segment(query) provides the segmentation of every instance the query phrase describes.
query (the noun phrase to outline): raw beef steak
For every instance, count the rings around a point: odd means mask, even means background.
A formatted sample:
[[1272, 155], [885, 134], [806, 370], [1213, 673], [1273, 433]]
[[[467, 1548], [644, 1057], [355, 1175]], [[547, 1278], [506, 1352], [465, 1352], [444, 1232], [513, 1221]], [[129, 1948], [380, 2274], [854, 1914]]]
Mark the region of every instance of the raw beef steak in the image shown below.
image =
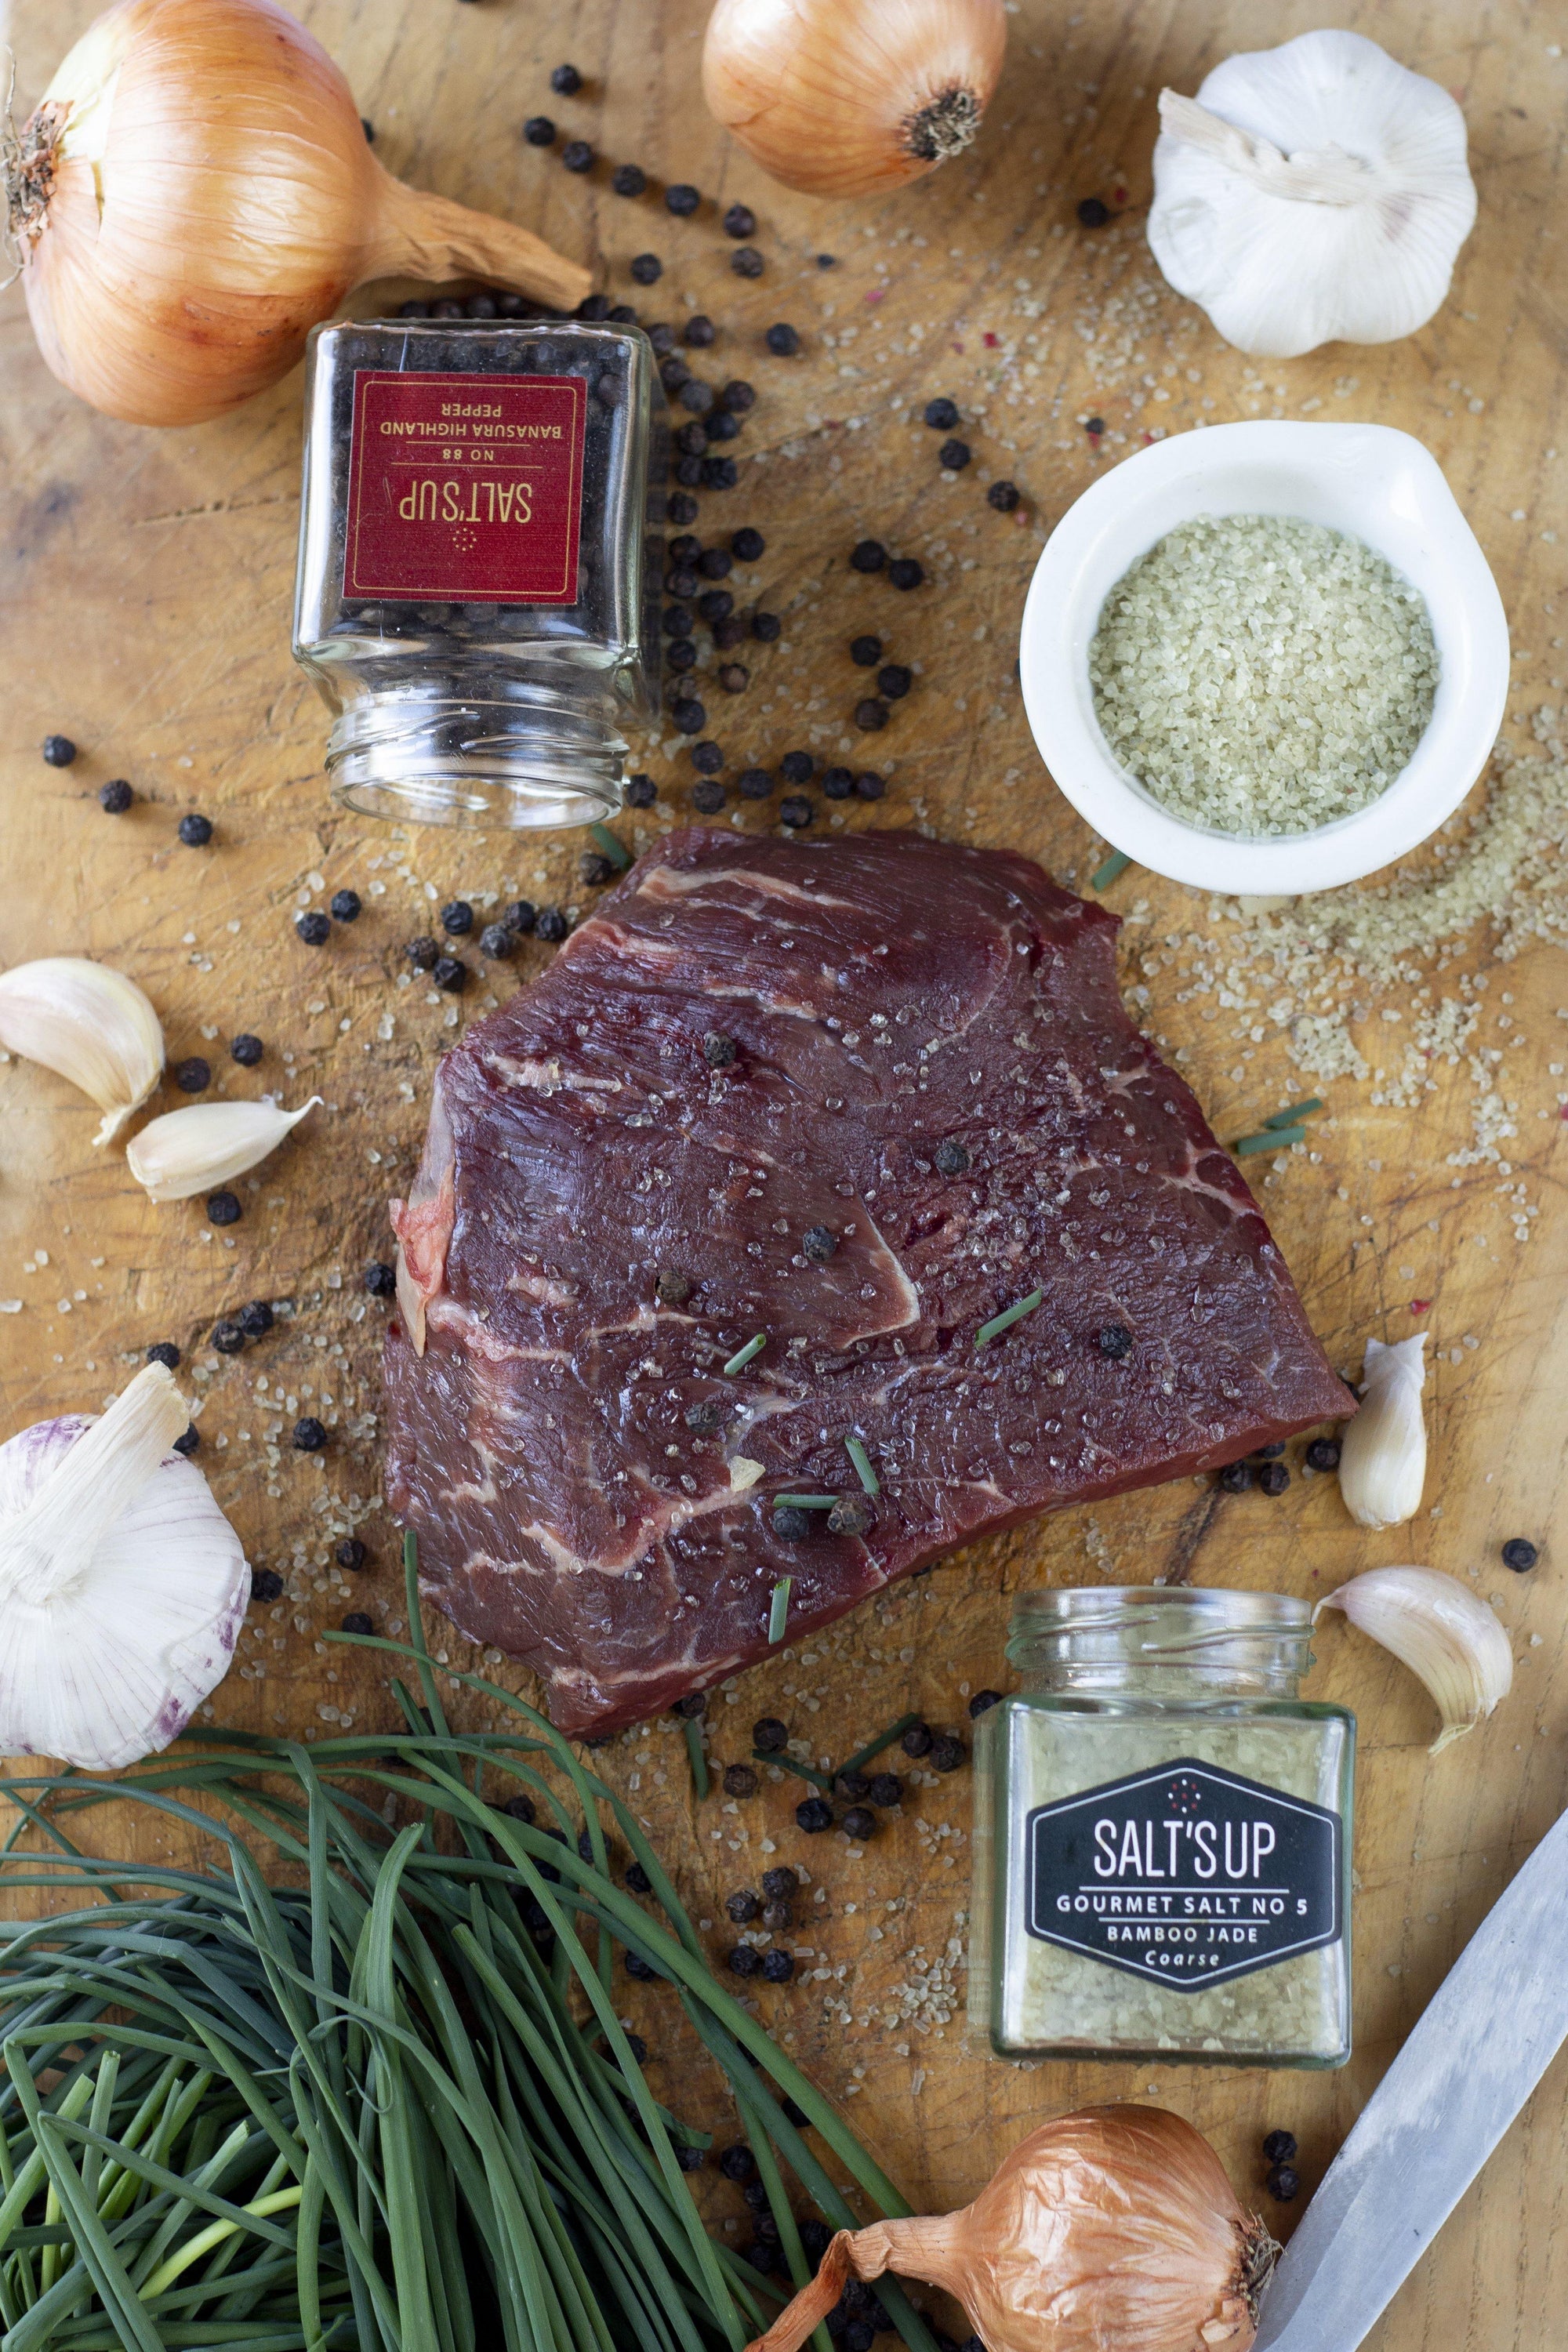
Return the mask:
[[[1355, 1408], [1323, 1357], [1263, 1219], [1191, 1095], [1126, 1017], [1113, 970], [1114, 918], [1063, 891], [1026, 858], [887, 833], [812, 846], [696, 828], [671, 835], [605, 897], [541, 979], [473, 1029], [440, 1066], [425, 1155], [408, 1202], [395, 1202], [401, 1311], [386, 1341], [390, 1506], [417, 1529], [429, 1595], [473, 1638], [521, 1656], [547, 1680], [554, 1719], [574, 1734], [642, 1718], [765, 1654], [771, 1591], [789, 1575], [791, 1640], [963, 1541], [1042, 1510], [1196, 1471]], [[812, 1510], [794, 1540], [774, 1528], [775, 1497], [791, 1492], [850, 1499], [848, 1531]], [[978, 1328], [1038, 1287], [1042, 1303], [982, 1348]], [[845, 1440], [863, 1444], [881, 1489], [868, 1506]], [[723, 1368], [759, 1334], [766, 1342], [740, 1370]]]

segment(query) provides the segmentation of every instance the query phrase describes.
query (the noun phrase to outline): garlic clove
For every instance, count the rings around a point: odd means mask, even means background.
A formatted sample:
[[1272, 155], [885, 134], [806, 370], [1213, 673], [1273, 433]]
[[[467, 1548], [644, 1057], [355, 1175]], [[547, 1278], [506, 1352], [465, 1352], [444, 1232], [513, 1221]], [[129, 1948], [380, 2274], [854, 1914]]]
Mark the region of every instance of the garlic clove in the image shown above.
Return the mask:
[[1490, 1608], [1454, 1578], [1423, 1567], [1405, 1566], [1364, 1570], [1318, 1603], [1313, 1622], [1325, 1609], [1336, 1608], [1415, 1672], [1431, 1694], [1442, 1717], [1442, 1729], [1428, 1752], [1434, 1754], [1488, 1717], [1512, 1685], [1512, 1654], [1507, 1634]]
[[56, 1756], [89, 1770], [118, 1769], [169, 1744], [227, 1670], [249, 1596], [249, 1572], [239, 1541], [195, 1465], [169, 1449], [190, 1416], [165, 1367], [145, 1367], [100, 1418], [68, 1416], [29, 1428], [0, 1448], [0, 1753]]
[[1342, 1433], [1339, 1480], [1342, 1497], [1352, 1517], [1363, 1527], [1379, 1530], [1411, 1520], [1419, 1507], [1426, 1476], [1426, 1440], [1421, 1399], [1426, 1373], [1423, 1354], [1426, 1335], [1422, 1333], [1390, 1346], [1371, 1338], [1366, 1344], [1361, 1408]]
[[127, 1146], [126, 1156], [132, 1174], [154, 1202], [167, 1202], [195, 1196], [249, 1170], [268, 1155], [322, 1097], [312, 1097], [292, 1113], [268, 1102], [200, 1105], [174, 1111], [150, 1122]]
[[55, 1071], [94, 1100], [105, 1115], [93, 1142], [99, 1146], [112, 1139], [156, 1087], [164, 1065], [163, 1035], [153, 1004], [134, 982], [110, 967], [80, 957], [47, 958], [16, 966], [0, 975], [0, 1043], [13, 1052]]
[[1242, 351], [1274, 357], [1296, 356], [1334, 340], [1373, 344], [1407, 336], [1427, 321], [1447, 296], [1456, 257], [1477, 215], [1463, 113], [1447, 89], [1404, 67], [1363, 35], [1328, 28], [1307, 33], [1271, 50], [1231, 56], [1205, 79], [1195, 100], [1163, 91], [1148, 242], [1169, 284], [1205, 309], [1225, 340]]

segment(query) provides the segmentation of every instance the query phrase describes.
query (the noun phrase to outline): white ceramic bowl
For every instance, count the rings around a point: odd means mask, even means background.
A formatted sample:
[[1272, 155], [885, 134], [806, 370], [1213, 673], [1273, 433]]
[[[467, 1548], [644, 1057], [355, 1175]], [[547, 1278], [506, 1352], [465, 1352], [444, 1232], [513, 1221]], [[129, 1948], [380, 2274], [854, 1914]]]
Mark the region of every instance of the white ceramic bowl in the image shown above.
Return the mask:
[[[1258, 421], [1188, 431], [1140, 451], [1094, 484], [1065, 514], [1042, 551], [1026, 601], [1021, 636], [1019, 677], [1036, 743], [1058, 787], [1096, 830], [1134, 861], [1181, 883], [1227, 893], [1292, 896], [1355, 880], [1409, 853], [1454, 811], [1480, 773], [1497, 737], [1510, 687], [1510, 646], [1502, 602], [1486, 560], [1432, 455], [1413, 436], [1379, 425]], [[1406, 768], [1365, 808], [1300, 835], [1258, 837], [1191, 824], [1162, 807], [1111, 751], [1096, 719], [1088, 656], [1105, 597], [1134, 561], [1173, 528], [1196, 516], [1277, 512], [1328, 526], [1369, 543], [1423, 593], [1441, 661], [1433, 716]]]

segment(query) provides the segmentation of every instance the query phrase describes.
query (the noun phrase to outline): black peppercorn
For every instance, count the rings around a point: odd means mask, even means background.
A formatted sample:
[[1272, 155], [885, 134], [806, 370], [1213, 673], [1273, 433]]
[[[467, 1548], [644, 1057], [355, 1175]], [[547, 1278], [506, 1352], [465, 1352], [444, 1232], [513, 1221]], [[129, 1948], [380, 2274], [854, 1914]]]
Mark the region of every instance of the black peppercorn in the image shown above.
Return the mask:
[[647, 773], [639, 772], [632, 774], [626, 781], [624, 798], [628, 806], [640, 809], [653, 806], [657, 800], [657, 790], [653, 779]]
[[321, 1452], [327, 1444], [327, 1432], [322, 1423], [315, 1416], [305, 1416], [296, 1422], [292, 1435], [292, 1444], [296, 1450], [307, 1453]]
[[706, 457], [701, 462], [700, 478], [704, 487], [712, 489], [726, 489], [734, 488], [738, 482], [738, 468], [734, 460], [728, 457]]
[[652, 1892], [652, 1882], [644, 1867], [635, 1860], [628, 1865], [625, 1874], [625, 1883], [629, 1891], [645, 1895]]
[[[678, 353], [670, 352], [660, 360], [658, 373], [667, 394], [672, 396], [689, 379], [690, 372]], [[689, 499], [682, 501], [683, 507], [690, 510], [675, 520], [696, 520], [696, 502]]]
[[1076, 208], [1077, 218], [1081, 226], [1089, 228], [1096, 228], [1105, 226], [1110, 218], [1110, 210], [1100, 198], [1090, 196], [1079, 201]]
[[957, 1769], [965, 1762], [968, 1752], [963, 1741], [952, 1734], [938, 1734], [933, 1738], [929, 1755], [931, 1765], [939, 1772], [947, 1773]]
[[1534, 1569], [1539, 1558], [1539, 1549], [1535, 1544], [1525, 1538], [1512, 1538], [1502, 1544], [1500, 1555], [1504, 1564], [1513, 1572], [1523, 1573]]
[[327, 916], [318, 910], [305, 910], [296, 918], [295, 928], [298, 935], [304, 944], [314, 947], [325, 943], [331, 934], [331, 924]]
[[177, 829], [178, 838], [184, 846], [205, 846], [211, 841], [214, 829], [211, 820], [200, 813], [191, 812], [181, 819]]
[[723, 784], [716, 780], [704, 778], [693, 787], [692, 796], [693, 805], [700, 814], [715, 815], [723, 809], [727, 797]]
[[[711, 547], [700, 552], [697, 559], [697, 569], [703, 577], [716, 581], [727, 578], [733, 570], [733, 558], [728, 551], [719, 547]], [[712, 617], [703, 605], [706, 617]]]
[[700, 510], [698, 501], [683, 492], [675, 492], [667, 500], [667, 513], [668, 520], [680, 524], [688, 524], [696, 520]]
[[44, 738], [42, 754], [46, 763], [55, 767], [67, 767], [73, 763], [77, 756], [77, 747], [74, 741], [62, 734], [53, 733]]
[[119, 814], [125, 813], [132, 804], [134, 795], [128, 780], [121, 779], [106, 782], [100, 789], [98, 796], [100, 805], [107, 814]]
[[777, 322], [767, 329], [764, 339], [768, 350], [776, 356], [793, 356], [798, 353], [800, 347], [800, 338], [796, 330], [787, 322]]
[[673, 566], [666, 574], [663, 583], [666, 593], [683, 602], [690, 602], [699, 594], [700, 584], [700, 575], [689, 565], [683, 563]]
[[821, 1796], [813, 1796], [799, 1803], [795, 1810], [795, 1819], [798, 1827], [806, 1833], [817, 1833], [832, 1827], [834, 1818], [832, 1806]]
[[181, 1360], [181, 1351], [174, 1343], [166, 1341], [153, 1344], [145, 1350], [145, 1360], [150, 1363], [160, 1363], [172, 1371], [177, 1369]]
[[257, 1298], [244, 1306], [237, 1318], [242, 1331], [249, 1338], [265, 1337], [274, 1327], [274, 1310], [268, 1301]]
[[1266, 2185], [1270, 2196], [1279, 2202], [1293, 2201], [1299, 2192], [1300, 2181], [1296, 2171], [1290, 2165], [1281, 2164], [1273, 2168], [1267, 2176]]
[[[788, 1744], [788, 1726], [777, 1717], [764, 1717], [754, 1721], [752, 1731], [752, 1740], [754, 1748], [767, 1754], [781, 1753]], [[768, 1880], [763, 1878], [764, 1890], [769, 1892]]]
[[702, 619], [710, 624], [728, 618], [733, 608], [734, 600], [731, 592], [721, 588], [709, 588], [699, 597], [697, 609]]
[[934, 1737], [928, 1725], [921, 1721], [913, 1725], [903, 1734], [900, 1744], [904, 1753], [913, 1759], [923, 1758], [929, 1754], [934, 1743]]
[[988, 504], [998, 512], [1012, 512], [1019, 506], [1021, 494], [1015, 484], [1006, 479], [992, 482], [986, 493]]
[[1255, 1449], [1248, 1458], [1256, 1461], [1268, 1462], [1278, 1460], [1286, 1454], [1285, 1441], [1277, 1441]]
[[471, 931], [474, 924], [474, 910], [469, 903], [459, 899], [450, 902], [440, 910], [440, 920], [443, 929], [452, 936], [463, 936]]
[[718, 2168], [726, 2179], [737, 2184], [743, 2183], [752, 2179], [757, 2170], [755, 2159], [750, 2147], [742, 2143], [737, 2143], [722, 2150], [717, 2159]]
[[960, 421], [960, 413], [956, 404], [947, 396], [939, 396], [927, 403], [923, 414], [925, 425], [932, 429], [951, 431]]
[[[633, 325], [637, 324], [637, 313], [630, 304], [615, 305], [608, 313], [608, 319], [613, 323]], [[605, 396], [603, 386], [606, 383], [615, 380], [605, 377], [601, 380], [601, 397]]]
[[724, 1904], [725, 1915], [734, 1924], [741, 1926], [750, 1924], [760, 1916], [762, 1905], [757, 1895], [750, 1889], [743, 1889], [726, 1896]]
[[537, 910], [532, 903], [522, 898], [510, 904], [505, 910], [501, 919], [508, 929], [520, 936], [532, 932], [535, 929]]
[[785, 1505], [776, 1507], [772, 1513], [771, 1523], [773, 1534], [783, 1541], [796, 1542], [806, 1539], [811, 1535], [813, 1514], [797, 1507]]
[[487, 292], [482, 291], [467, 299], [463, 306], [464, 315], [470, 320], [493, 320], [499, 315], [498, 307], [495, 298]]
[[731, 257], [731, 267], [735, 273], [748, 279], [756, 279], [763, 274], [764, 265], [763, 258], [759, 250], [751, 245], [741, 245]]
[[1272, 1462], [1265, 1465], [1258, 1474], [1258, 1485], [1264, 1495], [1277, 1496], [1285, 1492], [1290, 1482], [1290, 1473], [1283, 1462]]
[[810, 780], [815, 769], [816, 762], [812, 753], [800, 748], [786, 752], [781, 761], [781, 772], [785, 781], [792, 783], [803, 783]]
[[750, 672], [744, 666], [737, 663], [730, 663], [722, 666], [718, 672], [718, 679], [722, 690], [731, 694], [743, 692], [750, 682]]
[[256, 1066], [263, 1057], [265, 1050], [262, 1040], [249, 1033], [240, 1033], [231, 1039], [229, 1052], [234, 1061], [242, 1066], [250, 1067]]
[[875, 1514], [869, 1499], [863, 1496], [851, 1494], [840, 1497], [826, 1515], [826, 1529], [832, 1535], [859, 1538], [868, 1533], [874, 1523]]
[[1131, 1353], [1133, 1342], [1131, 1334], [1124, 1326], [1114, 1324], [1102, 1327], [1097, 1334], [1097, 1345], [1100, 1353], [1112, 1360], [1123, 1360]]
[[635, 1951], [627, 1950], [625, 1955], [625, 1965], [627, 1975], [637, 1980], [644, 1981], [655, 1979], [658, 1972], [644, 1958]]
[[858, 797], [872, 801], [880, 799], [886, 793], [886, 780], [875, 772], [862, 772], [857, 775], [855, 787]]
[[662, 1269], [657, 1274], [655, 1285], [656, 1296], [662, 1304], [678, 1306], [683, 1304], [689, 1298], [694, 1286], [689, 1278], [675, 1270]]
[[1091, 436], [1101, 436], [1106, 430], [1105, 420], [1097, 415], [1083, 420], [1086, 432]]
[[695, 666], [698, 656], [698, 649], [694, 640], [688, 636], [677, 636], [666, 646], [666, 666], [677, 674], [683, 673]]
[[867, 1807], [858, 1805], [848, 1808], [843, 1816], [842, 1826], [847, 1835], [858, 1842], [867, 1842], [874, 1836], [878, 1827], [875, 1816]]
[[816, 1263], [826, 1263], [835, 1255], [839, 1246], [839, 1237], [827, 1226], [819, 1223], [809, 1228], [803, 1236], [802, 1248], [805, 1257]]
[[710, 348], [716, 339], [717, 330], [711, 319], [705, 314], [699, 312], [693, 314], [687, 321], [682, 331], [682, 339], [689, 348]]
[[724, 1793], [733, 1798], [745, 1799], [756, 1794], [758, 1784], [757, 1776], [751, 1765], [734, 1764], [726, 1768], [723, 1776]]
[[867, 698], [856, 705], [854, 712], [855, 724], [863, 731], [879, 731], [886, 726], [889, 716], [887, 706], [876, 698]]
[[788, 1981], [794, 1975], [795, 1962], [791, 1953], [776, 1948], [763, 1955], [762, 1973], [766, 1981], [776, 1984]]
[[390, 1262], [378, 1261], [371, 1263], [365, 1267], [363, 1279], [366, 1292], [377, 1297], [389, 1297], [395, 1294], [396, 1286], [395, 1268]]
[[975, 1694], [970, 1698], [968, 1710], [972, 1719], [976, 1719], [1001, 1702], [1001, 1694], [986, 1687]]
[[868, 1802], [874, 1807], [886, 1809], [900, 1804], [903, 1793], [903, 1783], [896, 1774], [884, 1771], [871, 1776], [868, 1790]]
[[814, 809], [811, 801], [803, 794], [788, 795], [781, 802], [779, 811], [780, 821], [788, 827], [797, 830], [809, 825], [813, 820]]
[[773, 780], [769, 771], [759, 767], [750, 767], [743, 771], [739, 779], [739, 788], [742, 798], [757, 800], [768, 798], [773, 788]]
[[686, 2144], [678, 2144], [675, 2148], [676, 2160], [679, 2168], [683, 2173], [693, 2173], [703, 2168], [706, 2162], [705, 2153], [701, 2148]]
[[729, 1067], [737, 1060], [738, 1045], [734, 1037], [724, 1033], [710, 1032], [704, 1036], [702, 1048], [704, 1059], [709, 1066], [716, 1069]]
[[177, 1087], [184, 1092], [194, 1094], [203, 1092], [211, 1082], [211, 1070], [208, 1062], [202, 1056], [189, 1056], [176, 1065], [174, 1074]]
[[[763, 534], [755, 529], [748, 526], [739, 530], [732, 534], [730, 544], [730, 551], [734, 560], [744, 562], [752, 562], [760, 559], [765, 551], [766, 543]], [[726, 394], [737, 388], [732, 385], [726, 387]], [[732, 404], [726, 396], [725, 402], [726, 407]]]
[[1318, 1472], [1330, 1472], [1338, 1469], [1341, 1457], [1341, 1444], [1337, 1439], [1318, 1438], [1311, 1441], [1306, 1449], [1305, 1459], [1308, 1465]]
[[829, 2225], [815, 2217], [807, 2217], [800, 2221], [798, 2227], [802, 2247], [808, 2260], [814, 2266], [819, 2263], [834, 2233]]
[[574, 173], [585, 173], [591, 169], [595, 159], [594, 150], [588, 142], [581, 140], [574, 140], [567, 143], [562, 150], [561, 160], [565, 169]]
[[783, 623], [779, 616], [763, 610], [758, 610], [752, 616], [751, 627], [753, 639], [766, 643], [776, 642], [782, 635]]
[[752, 1946], [740, 1945], [731, 1949], [726, 1958], [726, 1965], [730, 1971], [741, 1978], [749, 1978], [760, 1972], [762, 1958]]
[[936, 1146], [933, 1155], [933, 1162], [939, 1173], [949, 1176], [964, 1172], [971, 1165], [971, 1156], [966, 1147], [955, 1139], [945, 1139]]
[[[426, 319], [431, 315], [429, 303], [417, 299], [411, 299], [399, 305], [398, 315], [404, 318]], [[553, 125], [551, 129], [552, 134]]]
[[612, 176], [611, 183], [612, 191], [620, 196], [633, 198], [639, 196], [646, 191], [647, 176], [640, 167], [633, 163], [626, 163], [616, 168]]
[[[774, 1865], [763, 1874], [761, 1883], [763, 1895], [773, 1901], [783, 1902], [790, 1900], [798, 1891], [801, 1883], [795, 1870], [787, 1865]], [[764, 1718], [768, 1723], [777, 1719]]]
[[439, 945], [435, 939], [427, 935], [422, 935], [408, 941], [404, 948], [404, 955], [415, 970], [427, 972], [432, 970], [440, 954]]
[[215, 1324], [211, 1333], [211, 1344], [219, 1354], [236, 1355], [242, 1350], [246, 1343], [246, 1336], [237, 1322], [226, 1319]]
[[857, 543], [851, 552], [849, 560], [851, 568], [862, 573], [873, 573], [884, 569], [888, 561], [887, 551], [882, 543], [873, 539], [866, 539]]
[[969, 445], [957, 438], [951, 438], [942, 444], [939, 453], [939, 463], [943, 469], [952, 472], [960, 471], [971, 463], [972, 452]]
[[335, 1549], [335, 1558], [338, 1565], [346, 1571], [356, 1572], [363, 1569], [366, 1559], [366, 1548], [362, 1540], [352, 1537], [341, 1539]]
[[888, 566], [888, 575], [890, 584], [899, 590], [907, 592], [914, 589], [922, 583], [924, 577], [923, 568], [916, 559], [905, 557], [895, 560]]
[[858, 635], [851, 643], [849, 649], [851, 660], [858, 667], [872, 667], [879, 662], [883, 650], [883, 641], [874, 634]]
[[736, 239], [749, 238], [756, 229], [756, 218], [751, 208], [741, 203], [731, 205], [723, 215], [721, 225], [725, 235]]
[[[724, 385], [720, 394], [720, 404], [726, 411], [738, 416], [747, 415], [755, 404], [756, 395], [753, 386], [745, 380], [732, 379]], [[761, 533], [751, 531], [746, 536], [758, 541], [754, 554], [760, 556], [764, 550]]]
[[329, 903], [329, 911], [333, 919], [343, 923], [350, 923], [357, 919], [363, 909], [360, 896], [353, 889], [345, 888], [335, 892]]
[[1262, 2153], [1270, 2165], [1292, 2162], [1298, 2152], [1298, 2143], [1295, 2136], [1288, 2131], [1280, 2129], [1270, 2131], [1262, 2142]]
[[701, 201], [700, 191], [690, 184], [676, 184], [667, 188], [665, 197], [666, 206], [670, 213], [680, 217], [688, 217], [696, 212]]
[[679, 732], [693, 735], [700, 734], [706, 723], [707, 715], [704, 705], [694, 697], [683, 697], [671, 703], [671, 718]]
[[553, 68], [550, 77], [550, 87], [556, 94], [573, 96], [580, 92], [584, 80], [577, 68], [569, 62]]
[[630, 274], [636, 282], [646, 285], [655, 283], [663, 275], [663, 265], [659, 258], [652, 253], [644, 253], [634, 257], [629, 265]]
[[489, 960], [506, 960], [515, 952], [518, 936], [505, 923], [493, 923], [485, 927], [480, 935], [479, 943], [480, 952]]
[[363, 1612], [351, 1612], [344, 1615], [341, 1622], [341, 1630], [345, 1633], [353, 1635], [369, 1635], [374, 1633], [374, 1623], [370, 1615]]
[[580, 856], [579, 868], [581, 878], [584, 886], [590, 887], [602, 887], [614, 878], [616, 868], [613, 862], [609, 857], [599, 852], [585, 852]]
[[549, 944], [559, 944], [569, 935], [571, 924], [564, 911], [558, 907], [549, 906], [539, 909], [535, 924], [536, 936]]
[[683, 1415], [684, 1423], [689, 1429], [700, 1433], [710, 1433], [721, 1427], [724, 1415], [723, 1405], [717, 1399], [700, 1399], [687, 1408]]
[[183, 1433], [173, 1441], [173, 1450], [184, 1456], [189, 1457], [198, 1450], [200, 1444], [199, 1433], [194, 1423], [188, 1425]]
[[1251, 1468], [1244, 1460], [1226, 1465], [1219, 1473], [1218, 1485], [1226, 1493], [1238, 1494], [1248, 1490], [1252, 1485], [1253, 1474]]
[[527, 120], [522, 126], [522, 136], [525, 142], [533, 147], [547, 147], [553, 143], [555, 136], [555, 124], [549, 117], [539, 115]]
[[431, 971], [431, 980], [437, 990], [455, 994], [461, 993], [466, 989], [469, 976], [468, 967], [458, 959], [444, 953], [438, 957]]
[[207, 1218], [212, 1224], [221, 1227], [231, 1225], [240, 1221], [242, 1213], [240, 1202], [232, 1191], [221, 1189], [208, 1196], [205, 1205]]
[[276, 1570], [263, 1569], [252, 1575], [250, 1596], [252, 1601], [266, 1603], [280, 1599], [283, 1591], [283, 1580]]
[[721, 745], [710, 740], [705, 740], [690, 748], [689, 755], [693, 765], [700, 774], [710, 776], [719, 772], [723, 767], [723, 756]]
[[841, 766], [832, 766], [824, 771], [819, 781], [825, 797], [834, 801], [843, 800], [852, 795], [854, 789], [854, 772]]
[[869, 1786], [868, 1779], [863, 1772], [847, 1769], [837, 1775], [834, 1785], [836, 1794], [847, 1801], [858, 1801], [864, 1798]]
[[886, 664], [878, 672], [878, 685], [880, 694], [889, 699], [900, 699], [910, 693], [912, 684], [912, 671], [906, 666], [899, 664]]

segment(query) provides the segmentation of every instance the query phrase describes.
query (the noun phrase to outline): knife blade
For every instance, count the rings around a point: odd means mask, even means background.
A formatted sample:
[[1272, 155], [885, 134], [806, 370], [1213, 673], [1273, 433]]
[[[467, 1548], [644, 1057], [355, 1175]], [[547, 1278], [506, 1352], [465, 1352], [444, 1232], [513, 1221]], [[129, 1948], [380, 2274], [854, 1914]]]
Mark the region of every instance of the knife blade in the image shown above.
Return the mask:
[[1544, 1837], [1471, 1937], [1352, 2127], [1294, 2233], [1266, 2294], [1255, 2352], [1354, 2352], [1527, 2100], [1568, 2032], [1568, 1971], [1562, 1956], [1568, 1918], [1568, 1815], [1566, 1811]]

